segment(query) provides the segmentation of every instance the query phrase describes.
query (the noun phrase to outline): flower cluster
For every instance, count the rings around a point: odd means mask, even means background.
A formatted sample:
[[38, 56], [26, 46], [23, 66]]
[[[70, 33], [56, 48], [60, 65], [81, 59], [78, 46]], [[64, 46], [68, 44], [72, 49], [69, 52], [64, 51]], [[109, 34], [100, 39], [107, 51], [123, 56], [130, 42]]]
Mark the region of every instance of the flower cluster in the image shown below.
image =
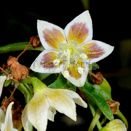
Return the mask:
[[[46, 21], [38, 20], [37, 23], [38, 37], [31, 37], [29, 44], [33, 44], [31, 48], [30, 45], [27, 45], [23, 52], [17, 57], [9, 57], [6, 64], [2, 67], [0, 67], [0, 98], [1, 102], [0, 115], [0, 131], [20, 131], [24, 129], [26, 131], [32, 131], [34, 128], [39, 131], [46, 131], [47, 127], [48, 120], [53, 121], [55, 117], [56, 111], [64, 114], [70, 118], [75, 121], [77, 120], [76, 109], [76, 104], [77, 104], [87, 109], [87, 102], [90, 108], [93, 118], [91, 123], [89, 127], [89, 131], [93, 130], [96, 125], [100, 131], [110, 130], [110, 124], [112, 127], [112, 123], [119, 127], [119, 131], [127, 131], [127, 121], [123, 114], [119, 111], [119, 102], [113, 101], [111, 94], [111, 88], [109, 84], [100, 72], [95, 74], [93, 71], [94, 68], [98, 68], [97, 62], [103, 59], [113, 52], [114, 47], [103, 42], [96, 40], [92, 40], [93, 35], [92, 22], [89, 11], [85, 11], [74, 19], [66, 26], [64, 30], [56, 25], [53, 24]], [[33, 51], [42, 49], [42, 51], [39, 55], [34, 61], [31, 65], [29, 70], [26, 66], [19, 63], [19, 58], [27, 49]], [[15, 95], [18, 91], [23, 95], [24, 99], [18, 101]], [[53, 75], [51, 74], [56, 74], [54, 81], [50, 83], [46, 81]], [[3, 90], [8, 90], [12, 93], [5, 95], [3, 92]], [[102, 115], [106, 121], [102, 122], [101, 123], [99, 119]], [[3, 49], [7, 50], [7, 46], [2, 47], [0, 51]], [[108, 119], [109, 123], [104, 127], [105, 123]], [[119, 119], [113, 119], [115, 114]], [[41, 42], [43, 48], [38, 46]], [[13, 45], [12, 48], [16, 48], [16, 45]], [[8, 49], [7, 52], [11, 52]]]

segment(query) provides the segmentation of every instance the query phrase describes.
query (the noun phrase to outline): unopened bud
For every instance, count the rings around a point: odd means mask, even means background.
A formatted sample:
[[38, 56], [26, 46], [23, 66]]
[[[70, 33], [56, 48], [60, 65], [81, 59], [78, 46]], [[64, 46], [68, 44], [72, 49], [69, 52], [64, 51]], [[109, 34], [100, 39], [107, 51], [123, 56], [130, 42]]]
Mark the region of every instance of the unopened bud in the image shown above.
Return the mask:
[[93, 84], [98, 84], [98, 85], [102, 83], [103, 81], [103, 76], [101, 72], [96, 72], [98, 73], [91, 73], [90, 75], [90, 79]]
[[119, 110], [120, 103], [116, 101], [112, 100], [107, 100], [107, 102], [111, 109], [113, 113], [113, 114], [117, 114], [117, 113]]
[[29, 39], [31, 40], [29, 41], [32, 46], [32, 47], [36, 48], [40, 46], [40, 41], [38, 36], [33, 36]]
[[107, 125], [100, 130], [101, 131], [127, 131], [127, 129], [125, 125], [121, 120], [117, 119], [116, 119], [114, 120], [113, 120], [106, 124]]

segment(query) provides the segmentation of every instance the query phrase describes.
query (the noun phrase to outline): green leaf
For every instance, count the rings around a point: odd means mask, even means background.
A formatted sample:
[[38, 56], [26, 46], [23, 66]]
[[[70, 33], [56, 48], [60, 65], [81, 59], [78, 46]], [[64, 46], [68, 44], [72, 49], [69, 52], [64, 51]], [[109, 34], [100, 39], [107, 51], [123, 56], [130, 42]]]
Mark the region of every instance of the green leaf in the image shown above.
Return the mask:
[[91, 100], [89, 101], [95, 104], [96, 106], [97, 104], [97, 106], [105, 116], [107, 119], [112, 120], [113, 118], [113, 114], [110, 108], [105, 99], [100, 93], [100, 92], [96, 90], [93, 86], [94, 85], [89, 84], [91, 83], [85, 82], [87, 83], [83, 86], [85, 87], [80, 88], [82, 92], [83, 91], [87, 97], [87, 99]]
[[10, 79], [8, 81], [7, 79], [4, 83], [4, 87], [8, 87], [12, 82]]
[[25, 85], [22, 83], [20, 83], [18, 87], [18, 89], [24, 96], [27, 104], [29, 102], [32, 97], [32, 95]]
[[51, 84], [47, 87], [58, 89], [56, 88], [67, 89], [74, 90], [75, 92], [76, 88], [77, 87], [75, 87], [70, 83], [61, 75], [59, 75], [57, 79]]
[[89, 9], [89, 0], [81, 0], [83, 5], [85, 9]]
[[102, 83], [99, 85], [93, 85], [94, 89], [95, 87], [96, 93], [97, 91], [99, 95], [100, 94], [105, 100], [110, 100], [111, 98], [111, 88], [109, 84], [105, 78]]
[[30, 75], [31, 76], [33, 77], [34, 76], [41, 80], [41, 81], [45, 79], [51, 75], [52, 74], [47, 73], [43, 73], [31, 72]]
[[[16, 43], [13, 43], [6, 45], [0, 47], [0, 54], [4, 53], [8, 53], [11, 52], [24, 50], [25, 48], [28, 44], [28, 42], [20, 42]], [[42, 47], [34, 48], [30, 45], [28, 50], [36, 50], [41, 51], [44, 49]]]

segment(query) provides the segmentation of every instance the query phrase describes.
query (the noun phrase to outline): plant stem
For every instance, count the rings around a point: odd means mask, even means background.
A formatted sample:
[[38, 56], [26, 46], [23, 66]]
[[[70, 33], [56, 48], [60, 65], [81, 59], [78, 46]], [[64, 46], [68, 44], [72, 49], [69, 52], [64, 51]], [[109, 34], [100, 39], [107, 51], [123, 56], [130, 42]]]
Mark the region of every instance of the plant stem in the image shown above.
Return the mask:
[[120, 110], [119, 110], [116, 115], [124, 122], [127, 128], [128, 128], [128, 122], [126, 118], [122, 113]]
[[32, 97], [30, 93], [26, 88], [23, 83], [20, 83], [18, 87], [18, 90], [24, 95], [26, 102], [27, 104], [28, 102]]
[[[14, 43], [6, 45], [0, 47], [0, 54], [7, 53], [11, 52], [24, 50], [28, 43], [29, 42], [17, 42], [19, 43]], [[30, 45], [29, 49], [27, 50], [36, 50], [41, 51], [44, 49], [42, 47], [34, 48]]]
[[[93, 116], [94, 118], [95, 112], [95, 111], [92, 105], [90, 103], [89, 105], [90, 109]], [[102, 127], [100, 122], [99, 121], [98, 119], [96, 126], [97, 125], [98, 130], [100, 130]]]
[[102, 125], [106, 122], [107, 118], [106, 117], [101, 121], [101, 125]]
[[94, 128], [99, 120], [101, 112], [98, 110], [97, 110], [90, 125], [88, 131], [93, 131]]

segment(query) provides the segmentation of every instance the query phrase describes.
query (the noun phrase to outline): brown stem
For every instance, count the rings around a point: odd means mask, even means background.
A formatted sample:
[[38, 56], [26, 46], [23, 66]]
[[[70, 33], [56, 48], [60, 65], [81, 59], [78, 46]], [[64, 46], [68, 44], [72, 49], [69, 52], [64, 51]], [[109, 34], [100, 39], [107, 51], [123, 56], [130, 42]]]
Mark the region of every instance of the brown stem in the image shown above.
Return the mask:
[[28, 43], [24, 50], [17, 56], [17, 60], [29, 49], [30, 45], [30, 43]]
[[9, 73], [5, 71], [1, 66], [0, 69], [0, 70], [8, 76], [9, 74]]

